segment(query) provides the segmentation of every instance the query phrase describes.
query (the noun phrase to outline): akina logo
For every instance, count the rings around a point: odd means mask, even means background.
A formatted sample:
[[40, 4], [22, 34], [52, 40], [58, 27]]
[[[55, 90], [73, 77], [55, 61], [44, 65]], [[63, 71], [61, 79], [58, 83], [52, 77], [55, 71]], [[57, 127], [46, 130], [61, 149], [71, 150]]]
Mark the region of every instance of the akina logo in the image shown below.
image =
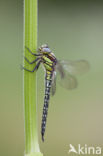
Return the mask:
[[86, 154], [91, 155], [89, 154], [94, 155], [101, 155], [102, 153], [102, 148], [98, 146], [97, 147], [91, 146], [87, 146], [87, 144], [86, 144], [83, 146], [82, 147], [79, 143], [77, 147], [75, 147], [71, 144], [70, 143], [69, 148], [68, 154], [74, 153], [77, 154], [81, 155], [81, 154], [85, 155]]

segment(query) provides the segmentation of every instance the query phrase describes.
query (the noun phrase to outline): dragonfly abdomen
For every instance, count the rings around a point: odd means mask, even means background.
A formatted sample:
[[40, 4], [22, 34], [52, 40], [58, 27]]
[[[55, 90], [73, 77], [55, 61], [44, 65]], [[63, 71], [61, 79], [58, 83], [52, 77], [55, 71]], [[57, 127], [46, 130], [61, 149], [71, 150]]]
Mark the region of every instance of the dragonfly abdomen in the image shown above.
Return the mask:
[[45, 83], [45, 93], [44, 102], [43, 111], [42, 120], [41, 129], [42, 141], [44, 141], [44, 137], [46, 125], [48, 111], [49, 103], [50, 96], [50, 92], [52, 81], [52, 72], [48, 71], [50, 72], [46, 72]]

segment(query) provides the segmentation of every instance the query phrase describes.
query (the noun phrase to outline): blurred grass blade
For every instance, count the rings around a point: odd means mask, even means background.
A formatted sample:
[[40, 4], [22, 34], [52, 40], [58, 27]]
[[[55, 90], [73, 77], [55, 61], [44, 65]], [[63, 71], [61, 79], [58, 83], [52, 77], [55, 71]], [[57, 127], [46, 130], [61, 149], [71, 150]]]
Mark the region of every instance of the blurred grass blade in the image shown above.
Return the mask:
[[[38, 141], [37, 124], [37, 112], [36, 89], [36, 72], [32, 73], [25, 71], [24, 72], [24, 102], [25, 128], [25, 156], [43, 156], [40, 152]], [[24, 27], [25, 32], [24, 33], [24, 54], [29, 60], [33, 59], [32, 60], [36, 58], [30, 54], [25, 48], [25, 46], [29, 48], [33, 51], [35, 49], [37, 49], [37, 11], [37, 0], [24, 0]], [[36, 65], [29, 65], [24, 59], [24, 66], [29, 69], [31, 69]]]

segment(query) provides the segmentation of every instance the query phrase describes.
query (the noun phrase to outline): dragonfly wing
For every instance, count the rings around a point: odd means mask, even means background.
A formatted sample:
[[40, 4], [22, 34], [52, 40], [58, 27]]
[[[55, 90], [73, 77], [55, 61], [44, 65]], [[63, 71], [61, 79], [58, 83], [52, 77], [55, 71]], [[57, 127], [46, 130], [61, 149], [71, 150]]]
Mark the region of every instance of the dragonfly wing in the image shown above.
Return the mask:
[[56, 91], [56, 71], [54, 71], [52, 79], [51, 92], [51, 94], [53, 97]]
[[58, 61], [56, 68], [57, 72], [59, 73], [57, 77], [58, 81], [62, 87], [63, 87], [67, 89], [73, 89], [77, 87], [77, 78], [76, 80], [75, 76], [71, 75], [70, 73], [66, 71], [62, 64], [59, 62]]
[[89, 63], [87, 62], [89, 61], [83, 60], [74, 61], [66, 60], [63, 60], [59, 61], [59, 64], [61, 64], [62, 68], [72, 75], [75, 75], [82, 74], [88, 71], [90, 67]]
[[59, 82], [61, 86], [67, 89], [73, 89], [77, 87], [77, 79], [73, 76], [69, 74], [66, 74], [64, 77], [64, 78], [59, 77]]

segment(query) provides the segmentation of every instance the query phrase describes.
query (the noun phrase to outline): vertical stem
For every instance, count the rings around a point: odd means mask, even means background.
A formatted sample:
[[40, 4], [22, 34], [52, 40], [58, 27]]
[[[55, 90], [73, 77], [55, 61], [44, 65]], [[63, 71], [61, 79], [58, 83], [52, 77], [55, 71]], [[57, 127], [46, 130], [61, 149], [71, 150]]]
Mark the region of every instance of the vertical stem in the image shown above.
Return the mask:
[[[24, 71], [24, 106], [25, 124], [25, 155], [28, 156], [42, 156], [42, 154], [40, 152], [38, 141], [37, 124], [37, 107], [36, 102], [37, 104], [36, 97], [36, 72], [32, 73], [28, 72], [29, 71]], [[24, 46], [27, 46], [32, 51], [37, 49], [37, 15], [38, 17], [37, 10], [37, 0], [24, 0], [24, 28]], [[29, 60], [33, 60], [36, 58], [33, 56], [25, 49], [24, 52], [25, 58], [26, 56]], [[24, 66], [29, 69], [31, 70], [36, 65], [29, 65], [24, 59]]]

